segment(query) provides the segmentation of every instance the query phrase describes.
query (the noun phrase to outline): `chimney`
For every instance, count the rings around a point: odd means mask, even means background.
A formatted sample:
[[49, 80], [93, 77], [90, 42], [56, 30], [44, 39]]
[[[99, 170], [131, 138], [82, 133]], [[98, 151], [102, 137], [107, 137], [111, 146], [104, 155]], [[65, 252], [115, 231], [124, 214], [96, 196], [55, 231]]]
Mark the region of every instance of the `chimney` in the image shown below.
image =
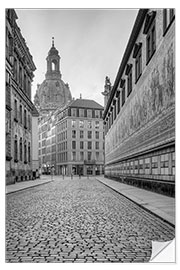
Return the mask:
[[82, 94], [80, 92], [80, 99], [82, 99]]

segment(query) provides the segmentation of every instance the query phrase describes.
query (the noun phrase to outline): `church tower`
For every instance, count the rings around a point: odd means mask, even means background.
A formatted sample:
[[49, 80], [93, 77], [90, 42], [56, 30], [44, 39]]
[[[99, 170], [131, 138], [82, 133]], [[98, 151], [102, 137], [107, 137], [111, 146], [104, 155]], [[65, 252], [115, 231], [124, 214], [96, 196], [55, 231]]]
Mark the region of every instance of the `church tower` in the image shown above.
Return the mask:
[[49, 113], [50, 112], [54, 111], [58, 108], [64, 107], [68, 102], [72, 100], [71, 92], [70, 91], [69, 86], [68, 84], [63, 82], [62, 77], [62, 75], [60, 71], [60, 58], [58, 50], [55, 48], [54, 43], [54, 38], [52, 38], [52, 45], [48, 53], [48, 55], [46, 59], [47, 63], [47, 70], [45, 76], [45, 80], [41, 83], [43, 84], [38, 84], [37, 87], [36, 93], [34, 97], [34, 103], [41, 115], [45, 115]]
[[60, 65], [60, 58], [59, 54], [57, 50], [54, 46], [54, 38], [52, 38], [52, 46], [50, 50], [49, 51], [48, 55], [46, 59], [47, 63], [47, 69], [46, 76], [45, 74], [46, 79], [56, 78], [60, 78], [61, 80]]

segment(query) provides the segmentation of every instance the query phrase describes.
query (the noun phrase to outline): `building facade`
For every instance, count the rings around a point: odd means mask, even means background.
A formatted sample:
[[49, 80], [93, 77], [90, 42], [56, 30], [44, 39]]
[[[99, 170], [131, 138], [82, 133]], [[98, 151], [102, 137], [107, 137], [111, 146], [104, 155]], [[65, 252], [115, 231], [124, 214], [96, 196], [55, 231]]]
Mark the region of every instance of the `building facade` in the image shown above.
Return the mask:
[[42, 117], [42, 119], [39, 119], [38, 127], [39, 145], [39, 162], [41, 169], [41, 173], [44, 174], [51, 174], [51, 169], [52, 167], [56, 168], [56, 127], [55, 122], [56, 124], [55, 112], [51, 112], [46, 116]]
[[16, 16], [14, 10], [6, 10], [6, 90], [5, 88], [6, 94], [6, 144], [6, 180], [7, 178], [9, 182], [11, 182], [12, 174], [11, 170], [12, 156], [11, 147], [12, 141], [11, 143], [12, 125], [11, 121], [12, 115], [11, 117], [12, 112], [11, 99], [11, 83], [13, 75], [13, 47], [14, 27], [14, 23]]
[[35, 107], [35, 105], [32, 112], [32, 175], [33, 179], [39, 178], [39, 161], [38, 144], [38, 124], [39, 114]]
[[34, 106], [31, 100], [31, 85], [33, 78], [33, 73], [36, 68], [26, 43], [16, 22], [17, 16], [14, 9], [7, 9], [6, 12], [6, 183], [9, 184], [19, 181], [28, 180], [32, 178], [32, 113]]
[[175, 190], [175, 16], [174, 9], [140, 9], [138, 14], [122, 60], [113, 86], [107, 89], [107, 83], [106, 81], [104, 94], [106, 99], [106, 105], [104, 113], [105, 139], [105, 175], [123, 182], [164, 194], [174, 196]]
[[56, 131], [57, 137], [57, 157], [56, 170], [58, 174], [71, 175], [95, 175], [103, 173], [104, 165], [104, 136], [103, 121], [102, 117], [103, 113], [103, 107], [95, 101], [80, 98], [73, 101], [63, 110], [58, 112], [57, 117], [56, 125], [57, 129]]
[[102, 174], [104, 169], [104, 136], [103, 121], [102, 117], [103, 113], [103, 107], [99, 104], [92, 100], [82, 99], [75, 99], [63, 108], [59, 109], [43, 118], [39, 124], [39, 160], [42, 169], [42, 173], [50, 174], [53, 166], [56, 175], [65, 175], [70, 176], [71, 174], [76, 175], [93, 175]]

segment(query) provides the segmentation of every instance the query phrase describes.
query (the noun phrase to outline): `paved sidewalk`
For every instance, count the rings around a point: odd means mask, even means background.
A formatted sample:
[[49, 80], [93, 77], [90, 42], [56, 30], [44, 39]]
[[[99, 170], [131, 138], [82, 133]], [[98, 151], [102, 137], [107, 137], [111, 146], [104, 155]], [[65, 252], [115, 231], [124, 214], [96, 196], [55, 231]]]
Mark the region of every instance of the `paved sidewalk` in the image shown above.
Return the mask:
[[166, 196], [156, 193], [142, 189], [134, 187], [130, 185], [124, 184], [101, 176], [97, 177], [96, 175], [96, 179], [106, 185], [135, 202], [146, 209], [147, 209], [165, 220], [174, 225], [175, 225], [175, 198], [170, 197]]
[[14, 184], [8, 185], [4, 188], [6, 188], [6, 194], [12, 193], [22, 190], [30, 188], [36, 186], [48, 183], [52, 181], [52, 180], [51, 176], [44, 176], [44, 175], [40, 177], [40, 179], [31, 180], [19, 182], [17, 182]]

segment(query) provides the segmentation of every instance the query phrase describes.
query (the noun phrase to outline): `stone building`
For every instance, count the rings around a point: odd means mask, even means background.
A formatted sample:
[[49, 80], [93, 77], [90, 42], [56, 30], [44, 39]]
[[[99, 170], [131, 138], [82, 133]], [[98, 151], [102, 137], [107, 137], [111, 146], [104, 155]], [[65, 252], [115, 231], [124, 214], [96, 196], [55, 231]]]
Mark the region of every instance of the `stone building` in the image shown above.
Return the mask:
[[36, 107], [40, 113], [41, 116], [46, 115], [50, 112], [54, 111], [58, 108], [65, 106], [68, 102], [72, 100], [72, 98], [68, 83], [65, 84], [62, 79], [62, 75], [60, 71], [60, 58], [58, 50], [54, 47], [54, 38], [52, 41], [52, 46], [49, 51], [46, 59], [47, 63], [47, 69], [45, 77], [45, 80], [41, 83], [43, 84], [38, 84], [37, 87], [36, 93], [34, 97], [34, 103]]
[[[110, 94], [104, 111], [105, 141], [105, 173], [106, 177], [114, 178], [120, 181], [167, 195], [174, 196], [175, 188], [175, 16], [174, 9], [140, 9], [138, 14], [123, 57], [113, 86], [110, 90]], [[103, 93], [106, 98], [109, 93], [106, 89]]]
[[33, 179], [35, 179], [39, 177], [39, 161], [38, 144], [38, 126], [39, 114], [35, 107], [35, 105], [32, 112], [32, 173]]
[[7, 9], [6, 12], [6, 184], [14, 183], [17, 181], [28, 180], [32, 178], [32, 113], [34, 106], [31, 100], [31, 83], [33, 79], [33, 73], [36, 68], [26, 43], [16, 22], [17, 16], [14, 9]]
[[84, 99], [80, 98], [80, 99], [73, 100], [70, 104], [56, 114], [56, 132], [57, 140], [56, 138], [57, 152], [56, 170], [57, 174], [69, 175], [72, 173], [75, 175], [89, 175], [102, 174], [104, 167], [104, 136], [103, 121], [102, 117], [103, 113], [103, 107], [99, 104], [92, 100]]
[[39, 142], [39, 162], [41, 169], [41, 173], [44, 174], [50, 174], [51, 172], [51, 168], [56, 166], [56, 127], [55, 122], [56, 124], [55, 112], [52, 111], [47, 115], [42, 118], [39, 122], [38, 126]]
[[52, 112], [41, 120], [39, 127], [39, 161], [41, 165], [42, 173], [51, 174], [51, 167], [54, 167], [56, 175], [71, 175], [72, 172], [75, 175], [94, 175], [103, 173], [104, 167], [104, 136], [103, 121], [102, 117], [103, 113], [103, 107], [95, 101], [81, 98], [80, 99], [72, 100], [69, 104], [64, 107]]

